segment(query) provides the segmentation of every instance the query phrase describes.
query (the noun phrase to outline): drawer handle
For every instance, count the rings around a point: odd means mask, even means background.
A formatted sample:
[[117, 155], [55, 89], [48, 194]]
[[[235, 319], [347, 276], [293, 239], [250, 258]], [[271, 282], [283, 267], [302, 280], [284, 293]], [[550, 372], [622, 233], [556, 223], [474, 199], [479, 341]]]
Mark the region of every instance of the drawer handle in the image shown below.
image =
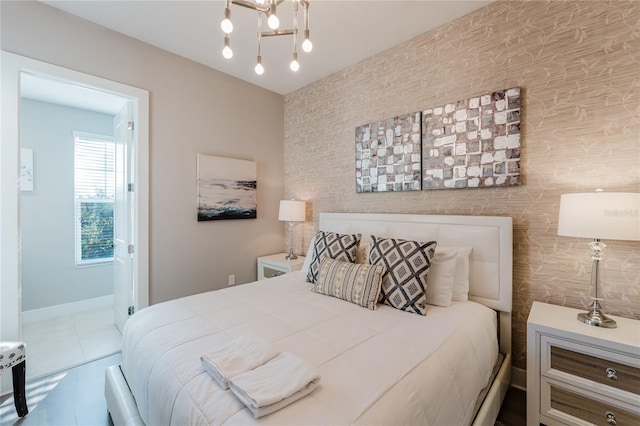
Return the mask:
[[614, 426], [617, 424], [616, 418], [614, 413], [608, 411], [604, 414], [606, 414], [606, 419], [608, 424]]
[[606, 371], [607, 378], [613, 380], [617, 380], [617, 373], [615, 369], [611, 368], [608, 368], [604, 371]]

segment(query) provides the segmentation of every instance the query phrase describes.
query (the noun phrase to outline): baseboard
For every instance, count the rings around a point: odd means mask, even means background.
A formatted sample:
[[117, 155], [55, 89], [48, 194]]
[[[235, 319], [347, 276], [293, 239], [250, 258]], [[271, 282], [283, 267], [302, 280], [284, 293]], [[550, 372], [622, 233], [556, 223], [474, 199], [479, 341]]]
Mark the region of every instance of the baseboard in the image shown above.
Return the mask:
[[526, 370], [521, 369], [516, 367], [512, 367], [511, 376], [511, 386], [522, 391], [526, 391]]
[[103, 308], [101, 307], [113, 306], [114, 302], [114, 296], [112, 295], [105, 296], [89, 299], [32, 310], [22, 312], [22, 324], [27, 324], [39, 321], [48, 320], [62, 316], [69, 315], [89, 310]]

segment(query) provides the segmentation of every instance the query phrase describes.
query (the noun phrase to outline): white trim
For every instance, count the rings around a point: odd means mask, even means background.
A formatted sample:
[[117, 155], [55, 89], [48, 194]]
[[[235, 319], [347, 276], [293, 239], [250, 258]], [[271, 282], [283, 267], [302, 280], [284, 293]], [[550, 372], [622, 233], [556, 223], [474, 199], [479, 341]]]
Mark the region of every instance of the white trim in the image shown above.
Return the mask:
[[138, 89], [137, 102], [133, 102], [133, 117], [138, 120], [134, 127], [134, 138], [136, 142], [134, 156], [137, 160], [134, 179], [135, 186], [134, 197], [133, 234], [135, 249], [133, 256], [133, 263], [138, 266], [133, 270], [135, 292], [133, 301], [136, 312], [143, 308], [149, 306], [149, 94], [147, 90]]
[[[19, 210], [20, 206], [19, 181], [19, 100], [20, 75], [23, 71], [83, 86], [95, 88], [132, 100], [134, 105], [134, 116], [137, 120], [134, 130], [135, 134], [135, 142], [136, 174], [135, 178], [134, 239], [135, 248], [134, 259], [134, 307], [139, 310], [149, 305], [149, 104], [149, 95], [148, 91], [7, 52], [0, 51], [1, 69], [1, 111], [0, 183], [0, 268], [0, 340], [21, 340], [21, 320], [20, 309], [21, 303], [19, 245]], [[10, 387], [11, 379], [0, 378], [0, 394]]]
[[516, 367], [512, 367], [511, 378], [511, 386], [515, 388], [523, 391], [527, 391], [527, 371]]
[[36, 309], [22, 312], [22, 325], [29, 324], [34, 322], [48, 320], [81, 312], [90, 310], [99, 309], [105, 307], [113, 306], [114, 302], [114, 295], [107, 295], [99, 297], [73, 302]]

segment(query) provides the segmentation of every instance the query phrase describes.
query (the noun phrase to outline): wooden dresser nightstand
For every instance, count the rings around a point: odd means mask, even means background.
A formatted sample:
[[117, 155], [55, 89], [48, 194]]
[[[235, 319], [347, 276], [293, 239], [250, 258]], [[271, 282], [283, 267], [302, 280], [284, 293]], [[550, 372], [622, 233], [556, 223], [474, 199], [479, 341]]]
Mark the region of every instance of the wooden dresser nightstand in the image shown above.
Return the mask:
[[576, 317], [580, 310], [542, 303], [534, 301], [527, 323], [527, 426], [549, 425], [640, 425], [640, 321], [616, 317], [617, 328], [609, 329], [590, 326], [578, 321]]
[[290, 272], [300, 270], [305, 260], [305, 256], [298, 256], [297, 259], [289, 260], [286, 259], [287, 253], [274, 254], [274, 255], [259, 257], [257, 260], [258, 276], [258, 280], [262, 280], [268, 278], [270, 278]]

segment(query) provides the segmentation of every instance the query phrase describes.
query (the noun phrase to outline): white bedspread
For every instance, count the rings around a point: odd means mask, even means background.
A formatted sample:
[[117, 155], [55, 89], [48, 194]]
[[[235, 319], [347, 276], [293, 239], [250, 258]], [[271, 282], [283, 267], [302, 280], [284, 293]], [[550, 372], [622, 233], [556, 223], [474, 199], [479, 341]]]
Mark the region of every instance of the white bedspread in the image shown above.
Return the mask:
[[[426, 317], [400, 311], [379, 303], [377, 312], [344, 301], [311, 292], [302, 272], [293, 272], [279, 277], [154, 305], [135, 314], [126, 324], [123, 343], [123, 369], [142, 418], [147, 425], [212, 425], [216, 424], [331, 425], [361, 424], [366, 425], [466, 425], [471, 421], [477, 393], [487, 384], [498, 352], [495, 312], [475, 302], [454, 302], [448, 309], [428, 305]], [[242, 334], [270, 340], [278, 351], [292, 352], [313, 366], [321, 376], [320, 386], [311, 394], [281, 410], [258, 419], [228, 390], [223, 391], [202, 368], [199, 356]]]

